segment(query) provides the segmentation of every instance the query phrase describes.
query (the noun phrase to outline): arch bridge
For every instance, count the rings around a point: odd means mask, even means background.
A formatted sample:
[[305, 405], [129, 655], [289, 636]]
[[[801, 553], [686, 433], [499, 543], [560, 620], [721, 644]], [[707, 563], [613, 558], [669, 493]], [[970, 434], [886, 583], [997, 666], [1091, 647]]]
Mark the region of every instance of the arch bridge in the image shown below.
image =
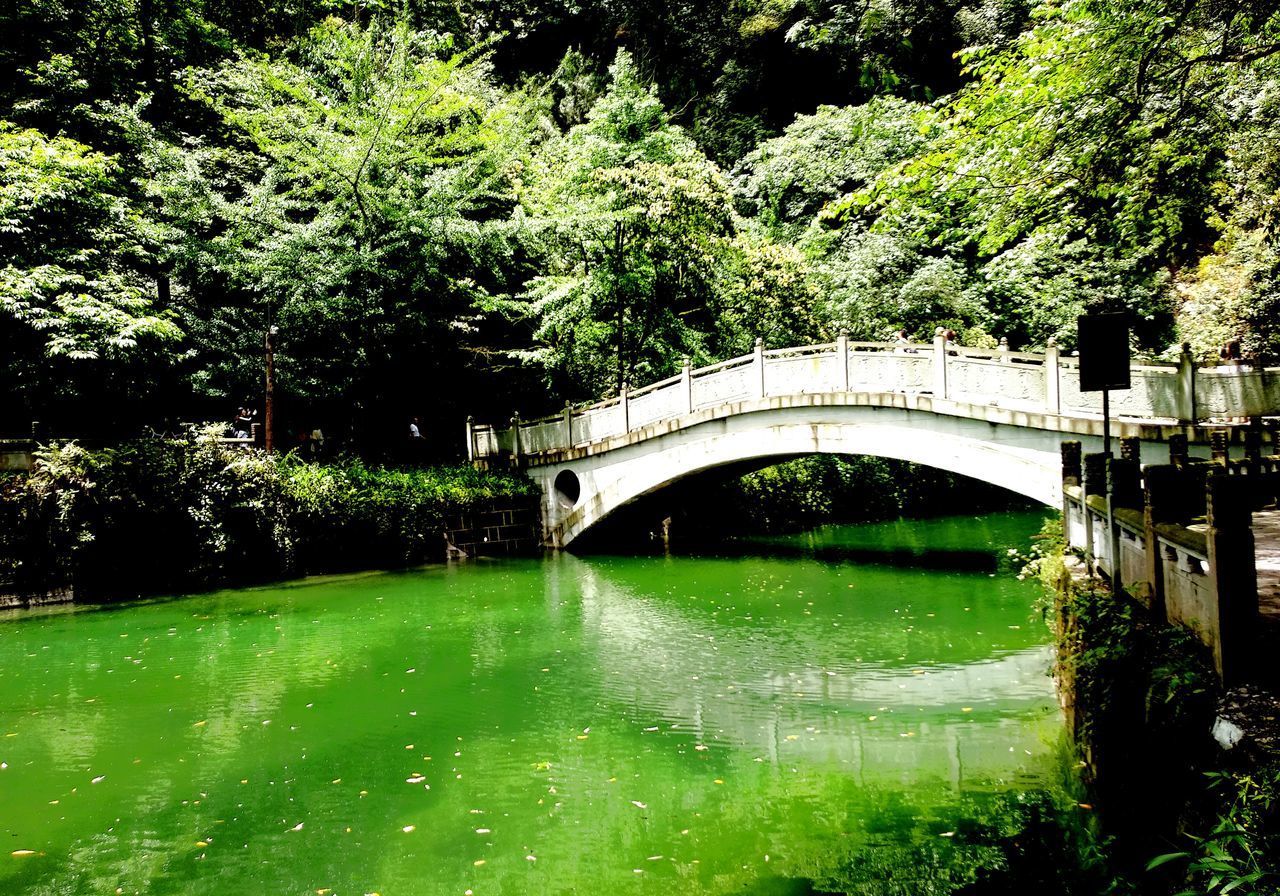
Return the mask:
[[[852, 342], [843, 336], [834, 343], [767, 350], [758, 339], [754, 353], [694, 370], [687, 361], [678, 375], [591, 405], [526, 422], [516, 416], [507, 427], [467, 424], [468, 457], [478, 465], [514, 464], [524, 468], [541, 487], [545, 544], [560, 549], [619, 508], [684, 477], [724, 465], [817, 453], [879, 456], [923, 464], [991, 483], [1059, 508], [1062, 503], [1061, 441], [1079, 440], [1087, 453], [1102, 450], [1101, 394], [1080, 392], [1078, 361], [1049, 346], [1044, 354], [948, 346], [939, 335], [931, 346]], [[1280, 368], [1200, 367], [1185, 348], [1178, 364], [1138, 364], [1131, 367], [1131, 389], [1112, 393], [1111, 436], [1141, 439], [1143, 460], [1153, 459], [1170, 436], [1181, 434], [1204, 454], [1211, 429], [1200, 421], [1280, 415]]]

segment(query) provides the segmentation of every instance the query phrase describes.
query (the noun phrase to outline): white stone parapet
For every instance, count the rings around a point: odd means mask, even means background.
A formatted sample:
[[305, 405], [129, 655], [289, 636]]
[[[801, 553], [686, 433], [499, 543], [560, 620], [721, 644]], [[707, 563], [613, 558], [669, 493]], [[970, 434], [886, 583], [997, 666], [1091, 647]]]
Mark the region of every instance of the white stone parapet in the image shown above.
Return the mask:
[[[843, 336], [833, 343], [768, 350], [758, 341], [754, 353], [696, 369], [685, 366], [679, 374], [637, 389], [622, 388], [620, 396], [508, 427], [469, 425], [469, 456], [476, 460], [508, 454], [537, 455], [592, 445], [658, 423], [713, 408], [754, 399], [794, 395], [861, 393], [923, 395], [971, 406], [985, 406], [1096, 422], [1102, 415], [1101, 393], [1080, 392], [1078, 359], [1062, 356], [1052, 343], [1044, 354], [1009, 351], [1006, 345], [987, 350], [949, 345], [940, 337], [932, 344], [897, 345], [879, 342], [853, 342]], [[1192, 424], [1202, 420], [1280, 415], [1280, 369], [1247, 366], [1201, 367], [1185, 351], [1177, 364], [1141, 363], [1131, 366], [1131, 389], [1111, 392], [1113, 418], [1157, 425]]]

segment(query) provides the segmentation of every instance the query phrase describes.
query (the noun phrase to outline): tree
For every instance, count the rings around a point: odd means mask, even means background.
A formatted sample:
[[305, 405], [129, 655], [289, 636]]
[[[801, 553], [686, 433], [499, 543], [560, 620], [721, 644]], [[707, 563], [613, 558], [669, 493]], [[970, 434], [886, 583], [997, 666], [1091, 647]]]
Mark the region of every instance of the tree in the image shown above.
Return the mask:
[[0, 121], [0, 284], [0, 356], [9, 398], [26, 412], [58, 395], [79, 390], [97, 393], [114, 369], [166, 358], [181, 335], [170, 312], [156, 306], [154, 272], [150, 263], [151, 249], [139, 211], [124, 194], [116, 161], [70, 139], [53, 138]]
[[631, 57], [624, 52], [613, 63], [609, 88], [588, 114], [588, 120], [546, 146], [534, 161], [520, 195], [529, 237], [548, 270], [527, 283], [528, 312], [535, 318], [538, 347], [527, 356], [544, 365], [552, 382], [565, 391], [585, 396], [656, 378], [671, 369], [681, 355], [705, 355], [717, 259], [733, 230], [728, 183], [718, 168], [701, 154], [681, 128], [672, 125], [654, 90], [642, 83]]
[[[331, 19], [298, 44], [288, 60], [247, 54], [224, 66], [193, 73], [188, 91], [211, 106], [250, 153], [236, 158], [241, 167], [211, 201], [221, 220], [212, 230], [199, 218], [176, 222], [184, 232], [201, 235], [195, 279], [204, 279], [204, 293], [192, 296], [189, 312], [213, 339], [229, 332], [243, 363], [220, 388], [249, 390], [257, 378], [256, 349], [268, 324], [280, 328], [282, 389], [315, 402], [347, 400], [367, 431], [390, 428], [410, 408], [450, 409], [457, 396], [448, 389], [425, 389], [423, 383], [449, 381], [448, 371], [474, 366], [462, 350], [475, 325], [476, 307], [493, 290], [504, 291], [515, 251], [503, 225], [511, 210], [512, 178], [538, 125], [541, 106], [527, 95], [494, 89], [485, 66], [471, 55], [456, 53], [448, 37], [414, 31], [405, 23], [361, 27]], [[202, 175], [215, 180], [225, 153]]]

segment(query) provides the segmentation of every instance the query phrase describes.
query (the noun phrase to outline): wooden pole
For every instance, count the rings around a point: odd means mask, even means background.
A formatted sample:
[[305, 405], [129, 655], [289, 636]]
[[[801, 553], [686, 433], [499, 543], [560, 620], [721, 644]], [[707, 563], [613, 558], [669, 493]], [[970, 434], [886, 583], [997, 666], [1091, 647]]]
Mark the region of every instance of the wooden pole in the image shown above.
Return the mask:
[[264, 413], [264, 449], [269, 453], [273, 451], [274, 439], [274, 346], [276, 331], [275, 327], [268, 327], [264, 338], [265, 354], [265, 390]]

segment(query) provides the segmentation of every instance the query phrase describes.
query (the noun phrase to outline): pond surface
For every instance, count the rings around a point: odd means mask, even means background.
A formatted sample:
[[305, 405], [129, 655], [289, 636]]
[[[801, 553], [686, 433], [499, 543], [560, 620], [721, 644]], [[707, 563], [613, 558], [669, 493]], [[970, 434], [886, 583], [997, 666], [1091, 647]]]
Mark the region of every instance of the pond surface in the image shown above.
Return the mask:
[[1073, 803], [1063, 795], [1062, 723], [1050, 681], [1048, 632], [1032, 613], [1038, 586], [1017, 580], [1007, 548], [1025, 549], [1042, 520], [1032, 513], [832, 528], [800, 536], [740, 543], [718, 556], [548, 558], [323, 579], [117, 607], [6, 616], [0, 620], [0, 888], [4, 894], [351, 894], [944, 893], [1010, 873], [1024, 834]]

